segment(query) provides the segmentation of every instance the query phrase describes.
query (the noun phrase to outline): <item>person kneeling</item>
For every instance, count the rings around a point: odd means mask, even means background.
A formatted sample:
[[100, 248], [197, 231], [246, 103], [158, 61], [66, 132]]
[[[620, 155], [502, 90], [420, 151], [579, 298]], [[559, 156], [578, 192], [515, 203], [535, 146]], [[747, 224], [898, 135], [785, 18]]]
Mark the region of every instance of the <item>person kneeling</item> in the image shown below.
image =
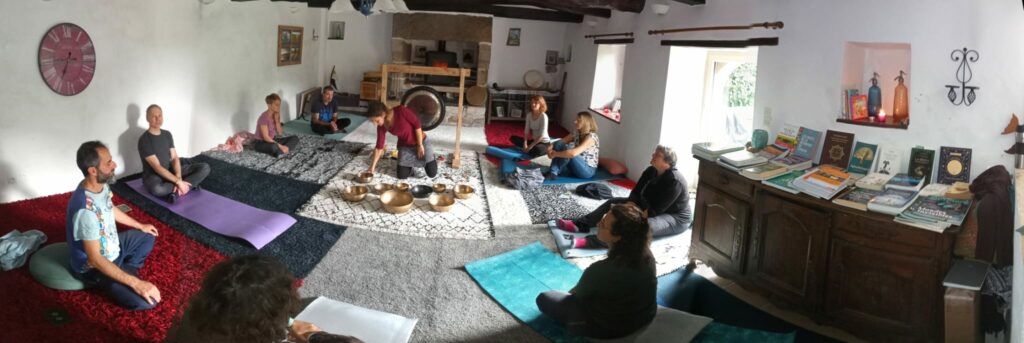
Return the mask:
[[389, 109], [381, 102], [375, 101], [370, 103], [367, 114], [371, 122], [377, 126], [377, 140], [368, 172], [374, 173], [377, 165], [384, 152], [386, 133], [390, 132], [398, 138], [397, 142], [398, 158], [397, 178], [404, 179], [412, 175], [413, 168], [424, 168], [428, 176], [432, 178], [437, 175], [437, 163], [431, 145], [422, 129], [418, 116], [410, 109], [401, 105]]
[[655, 260], [650, 250], [651, 234], [644, 214], [637, 206], [628, 204], [620, 204], [612, 206], [598, 224], [599, 231], [597, 237], [610, 247], [606, 259], [596, 262], [586, 269], [576, 286], [567, 293], [553, 290], [542, 293], [535, 300], [540, 311], [565, 326], [570, 333], [595, 339], [613, 339], [630, 335], [653, 321], [657, 311], [656, 297], [657, 287]]

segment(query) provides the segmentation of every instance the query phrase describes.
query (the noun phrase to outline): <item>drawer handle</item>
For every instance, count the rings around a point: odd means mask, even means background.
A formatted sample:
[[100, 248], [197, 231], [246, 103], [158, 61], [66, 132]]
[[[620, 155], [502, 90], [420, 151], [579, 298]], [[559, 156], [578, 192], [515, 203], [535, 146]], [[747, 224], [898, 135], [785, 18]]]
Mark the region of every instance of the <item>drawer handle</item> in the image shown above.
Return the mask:
[[729, 184], [729, 180], [727, 176], [724, 174], [719, 174], [719, 183], [723, 185], [725, 185]]

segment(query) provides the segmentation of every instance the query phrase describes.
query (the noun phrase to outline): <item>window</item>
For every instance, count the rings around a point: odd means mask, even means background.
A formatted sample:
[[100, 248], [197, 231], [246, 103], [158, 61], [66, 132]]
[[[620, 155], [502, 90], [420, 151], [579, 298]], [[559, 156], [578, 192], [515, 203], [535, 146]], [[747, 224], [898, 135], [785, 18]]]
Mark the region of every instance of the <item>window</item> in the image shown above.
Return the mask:
[[599, 114], [618, 123], [621, 119], [621, 93], [625, 54], [625, 45], [619, 44], [609, 45], [603, 44], [598, 46], [598, 50], [590, 109]]

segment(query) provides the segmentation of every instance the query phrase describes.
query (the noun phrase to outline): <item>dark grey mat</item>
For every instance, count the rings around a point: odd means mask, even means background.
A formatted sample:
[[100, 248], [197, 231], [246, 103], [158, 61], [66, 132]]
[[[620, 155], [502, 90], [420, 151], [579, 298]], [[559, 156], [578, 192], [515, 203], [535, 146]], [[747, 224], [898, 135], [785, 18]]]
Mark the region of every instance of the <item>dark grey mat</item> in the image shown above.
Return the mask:
[[234, 153], [219, 151], [204, 151], [201, 156], [207, 156], [237, 165], [268, 173], [302, 181], [325, 184], [346, 164], [362, 151], [367, 145], [363, 143], [358, 143], [339, 141], [318, 136], [306, 135], [298, 135], [299, 143], [293, 151], [276, 158], [253, 150], [248, 145], [242, 152]]
[[581, 217], [589, 213], [595, 206], [590, 209], [586, 208], [576, 200], [573, 191], [576, 185], [546, 185], [530, 190], [522, 190], [521, 193], [528, 208], [531, 219], [531, 223], [538, 224], [546, 223], [547, 220], [559, 218], [564, 218], [573, 219]]

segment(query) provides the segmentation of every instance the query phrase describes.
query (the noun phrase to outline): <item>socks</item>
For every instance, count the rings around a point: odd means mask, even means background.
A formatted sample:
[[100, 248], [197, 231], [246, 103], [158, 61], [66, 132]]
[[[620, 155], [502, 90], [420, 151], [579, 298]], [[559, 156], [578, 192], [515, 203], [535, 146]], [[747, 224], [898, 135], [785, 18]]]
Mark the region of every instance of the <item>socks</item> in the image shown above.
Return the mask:
[[575, 223], [569, 220], [563, 219], [557, 219], [556, 224], [558, 228], [564, 231], [573, 232], [578, 232], [578, 228], [575, 224]]
[[586, 237], [581, 237], [579, 238], [575, 238], [574, 241], [573, 247], [576, 248], [586, 248], [587, 246], [587, 241]]

